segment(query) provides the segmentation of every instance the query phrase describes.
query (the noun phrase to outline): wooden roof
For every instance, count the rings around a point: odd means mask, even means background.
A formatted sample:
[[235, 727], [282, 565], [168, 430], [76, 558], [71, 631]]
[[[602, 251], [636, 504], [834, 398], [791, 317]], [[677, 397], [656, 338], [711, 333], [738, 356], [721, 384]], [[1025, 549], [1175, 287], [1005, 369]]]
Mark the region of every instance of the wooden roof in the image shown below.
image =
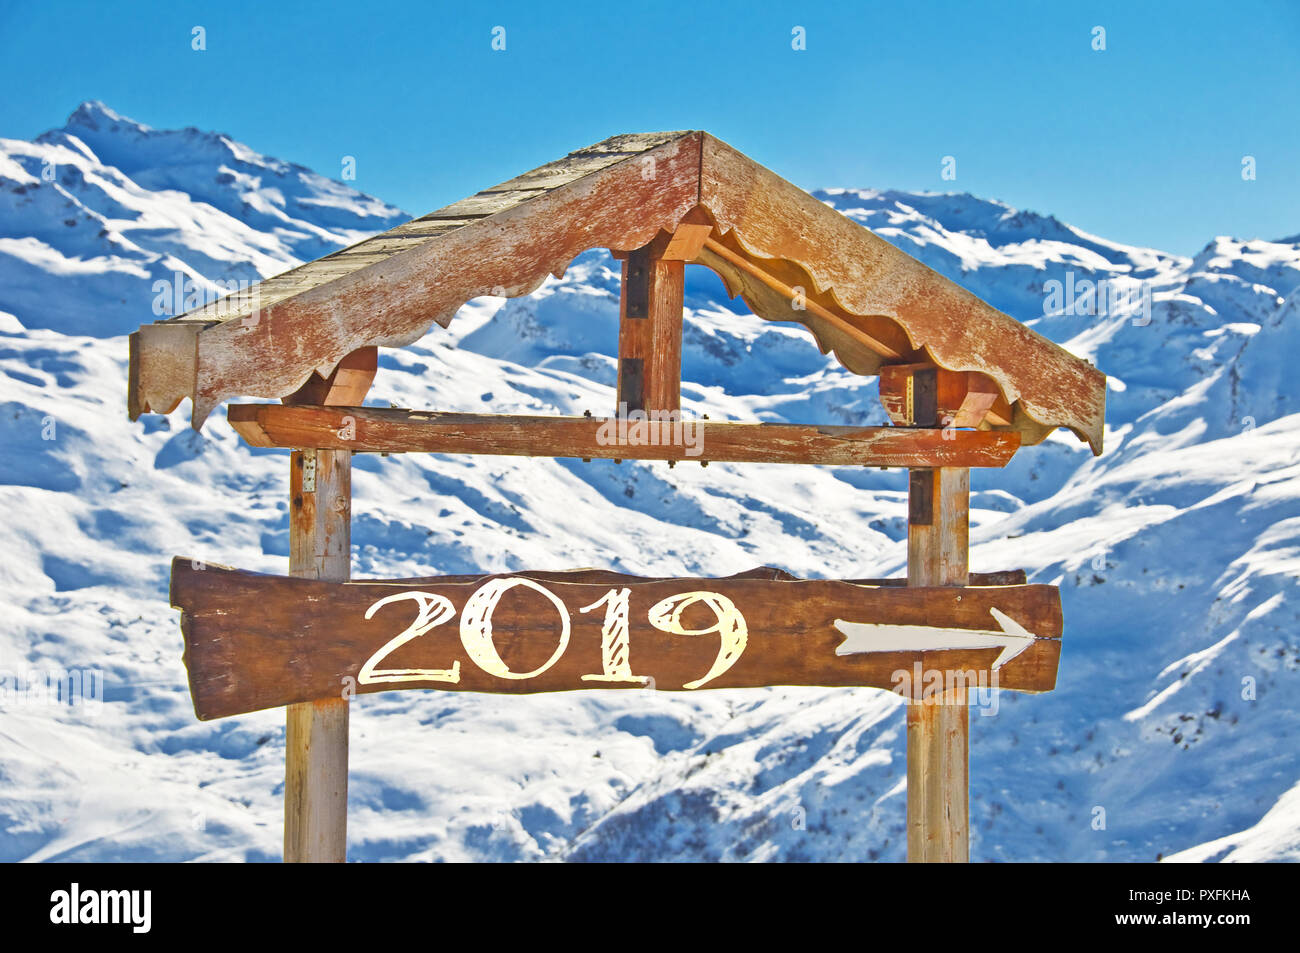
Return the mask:
[[[767, 319], [802, 323], [849, 371], [871, 375], [887, 364], [931, 363], [950, 370], [980, 372], [995, 381], [1013, 411], [1007, 429], [1019, 431], [1024, 443], [1038, 443], [1056, 427], [1067, 427], [1101, 452], [1106, 377], [1094, 368], [707, 133], [681, 131], [615, 136], [188, 314], [142, 326], [131, 338], [130, 414], [171, 412], [186, 397], [193, 399], [193, 425], [198, 428], [213, 408], [230, 397], [282, 398], [295, 392], [315, 372], [327, 377], [341, 359], [362, 347], [402, 347], [422, 337], [435, 322], [445, 326], [465, 302], [480, 295], [525, 296], [590, 247], [629, 252], [686, 222], [710, 225], [709, 240], [692, 260], [716, 270], [732, 295], [739, 294], [755, 313]], [[806, 307], [792, 308], [788, 290], [803, 289]]]

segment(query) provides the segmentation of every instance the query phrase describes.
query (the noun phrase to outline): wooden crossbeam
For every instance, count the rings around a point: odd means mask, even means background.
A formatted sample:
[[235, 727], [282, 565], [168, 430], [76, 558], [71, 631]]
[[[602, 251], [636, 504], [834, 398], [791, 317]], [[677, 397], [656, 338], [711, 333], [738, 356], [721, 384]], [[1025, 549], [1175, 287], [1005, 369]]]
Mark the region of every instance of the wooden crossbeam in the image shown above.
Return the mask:
[[741, 423], [675, 419], [545, 417], [440, 413], [378, 408], [231, 404], [228, 409], [228, 421], [250, 445], [261, 447], [348, 449], [358, 452], [422, 452], [586, 458], [853, 465], [920, 468], [1005, 466], [1020, 445], [1019, 434], [1009, 432]]

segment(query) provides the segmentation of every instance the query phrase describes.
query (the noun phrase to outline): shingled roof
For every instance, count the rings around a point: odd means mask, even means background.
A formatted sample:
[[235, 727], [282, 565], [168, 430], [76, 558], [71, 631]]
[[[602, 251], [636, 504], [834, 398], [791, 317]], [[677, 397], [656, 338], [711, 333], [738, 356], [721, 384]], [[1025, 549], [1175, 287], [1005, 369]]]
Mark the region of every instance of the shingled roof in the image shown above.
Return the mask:
[[[171, 411], [190, 396], [196, 429], [216, 405], [231, 397], [281, 398], [293, 393], [316, 372], [326, 377], [345, 356], [365, 346], [402, 347], [420, 338], [435, 322], [446, 326], [464, 302], [480, 295], [528, 295], [550, 274], [561, 275], [575, 256], [595, 246], [628, 253], [686, 222], [708, 227], [708, 238], [691, 260], [710, 268], [762, 318], [802, 323], [821, 346], [855, 374], [875, 375], [883, 365], [924, 363], [988, 376], [1011, 406], [1011, 421], [994, 429], [1019, 430], [1023, 444], [1039, 443], [1056, 427], [1067, 427], [1101, 452], [1106, 377], [1092, 367], [706, 132], [681, 131], [615, 136], [328, 256], [308, 263], [184, 315], [142, 326], [131, 338], [130, 414]], [[800, 306], [791, 308], [790, 290], [799, 292]]]

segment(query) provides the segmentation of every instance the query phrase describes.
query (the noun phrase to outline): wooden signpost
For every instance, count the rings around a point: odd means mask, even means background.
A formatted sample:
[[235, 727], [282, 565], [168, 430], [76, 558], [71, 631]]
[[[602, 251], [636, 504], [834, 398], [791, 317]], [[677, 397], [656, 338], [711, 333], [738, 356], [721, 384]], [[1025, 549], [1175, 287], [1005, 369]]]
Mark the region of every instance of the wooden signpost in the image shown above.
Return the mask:
[[[229, 405], [227, 419], [249, 445], [290, 449], [290, 576], [257, 574], [179, 558], [172, 563], [171, 603], [179, 608], [191, 694], [201, 720], [286, 706], [285, 860], [342, 862], [346, 857], [348, 702], [356, 694], [403, 689], [519, 693], [605, 689], [693, 691], [778, 685], [870, 686], [907, 698], [908, 860], [968, 860], [968, 692], [977, 686], [1039, 693], [1055, 687], [1063, 626], [1057, 589], [1027, 583], [1023, 572], [972, 574], [967, 564], [970, 469], [1004, 466], [1020, 448], [1066, 426], [1101, 452], [1105, 383], [1099, 372], [704, 132], [616, 136], [358, 245], [263, 282], [246, 295], [142, 328], [131, 336], [129, 413], [169, 412], [189, 396], [196, 429], [215, 405], [237, 394], [282, 402]], [[424, 452], [711, 462], [897, 467], [908, 469], [907, 579], [802, 580], [770, 567], [722, 578], [644, 578], [591, 569], [393, 580], [350, 580], [350, 459], [355, 452]], [[382, 346], [405, 346], [478, 294], [524, 295], [591, 246], [608, 248], [622, 264], [616, 417], [522, 417], [363, 407]], [[801, 323], [852, 372], [877, 375], [889, 428], [686, 420], [679, 411], [684, 268], [687, 262], [709, 267], [762, 318]]]

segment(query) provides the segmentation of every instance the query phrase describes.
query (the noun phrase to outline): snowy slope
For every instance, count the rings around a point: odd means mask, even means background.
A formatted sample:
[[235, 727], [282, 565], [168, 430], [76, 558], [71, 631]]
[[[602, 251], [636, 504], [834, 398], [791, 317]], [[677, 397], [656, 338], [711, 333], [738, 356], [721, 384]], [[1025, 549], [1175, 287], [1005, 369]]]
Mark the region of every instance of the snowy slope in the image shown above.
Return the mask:
[[[974, 474], [972, 566], [985, 570], [1019, 567], [1062, 588], [1068, 627], [1058, 690], [1045, 696], [1001, 695], [987, 717], [972, 712], [972, 856], [978, 860], [1295, 860], [1300, 839], [1296, 611], [1300, 553], [1300, 410], [1287, 360], [1300, 346], [1300, 242], [1216, 239], [1192, 259], [1114, 244], [1047, 218], [967, 195], [832, 190], [818, 196], [1112, 374], [1106, 454], [1095, 459], [1068, 433], [1019, 455], [1006, 472]], [[165, 578], [173, 553], [269, 572], [287, 567], [286, 458], [243, 447], [218, 413], [197, 436], [182, 417], [125, 420], [126, 331], [153, 318], [154, 282], [180, 272], [198, 281], [265, 276], [402, 220], [398, 210], [215, 134], [150, 129], [92, 103], [34, 143], [0, 139], [0, 500], [0, 671], [95, 669], [105, 672], [104, 704], [71, 708], [0, 701], [0, 859], [278, 859], [284, 731], [278, 711], [200, 724], [190, 708]], [[905, 759], [901, 703], [876, 690], [771, 689], [704, 693], [599, 692], [526, 698], [407, 692], [362, 696], [353, 706], [350, 853], [354, 859], [903, 859]], [[896, 574], [905, 562], [904, 475], [851, 468], [701, 467], [481, 458], [360, 456], [355, 460], [354, 573], [377, 576], [591, 566], [654, 574], [725, 573], [770, 563], [807, 576]], [[372, 403], [457, 410], [582, 413], [613, 407], [617, 264], [595, 250], [528, 299], [472, 301], [452, 325], [401, 351], [384, 351]], [[881, 423], [873, 380], [853, 377], [818, 353], [805, 332], [745, 315], [707, 271], [689, 268], [684, 404], [713, 418]], [[1150, 314], [1044, 314], [1045, 281], [1124, 281], [1149, 292]]]

